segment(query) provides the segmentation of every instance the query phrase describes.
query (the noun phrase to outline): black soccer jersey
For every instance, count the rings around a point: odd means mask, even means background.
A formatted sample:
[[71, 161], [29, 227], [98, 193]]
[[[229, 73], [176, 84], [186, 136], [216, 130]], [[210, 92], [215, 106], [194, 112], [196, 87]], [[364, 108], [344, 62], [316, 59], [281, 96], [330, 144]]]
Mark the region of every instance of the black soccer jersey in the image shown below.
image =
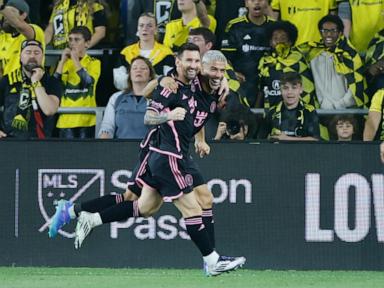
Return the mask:
[[200, 131], [200, 130], [208, 120], [211, 114], [215, 112], [216, 108], [216, 100], [214, 96], [203, 92], [201, 84], [198, 78], [195, 78], [189, 86], [178, 81], [179, 87], [178, 92], [175, 94], [167, 89], [158, 86], [154, 92], [152, 100], [149, 105], [148, 109], [153, 110], [159, 113], [163, 112], [167, 113], [178, 107], [185, 108], [187, 112], [184, 121], [168, 121], [160, 125], [158, 134], [157, 147], [151, 147], [150, 149], [156, 152], [174, 155], [176, 157], [181, 158], [188, 154], [189, 145], [194, 135]]

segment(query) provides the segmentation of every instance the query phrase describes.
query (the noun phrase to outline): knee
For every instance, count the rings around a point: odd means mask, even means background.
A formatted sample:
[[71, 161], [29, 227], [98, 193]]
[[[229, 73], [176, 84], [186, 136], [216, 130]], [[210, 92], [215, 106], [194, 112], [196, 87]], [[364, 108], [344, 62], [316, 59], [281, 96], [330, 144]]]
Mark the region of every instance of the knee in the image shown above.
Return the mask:
[[124, 199], [124, 201], [134, 201], [138, 199], [138, 196], [132, 192], [132, 191], [127, 188], [123, 195]]

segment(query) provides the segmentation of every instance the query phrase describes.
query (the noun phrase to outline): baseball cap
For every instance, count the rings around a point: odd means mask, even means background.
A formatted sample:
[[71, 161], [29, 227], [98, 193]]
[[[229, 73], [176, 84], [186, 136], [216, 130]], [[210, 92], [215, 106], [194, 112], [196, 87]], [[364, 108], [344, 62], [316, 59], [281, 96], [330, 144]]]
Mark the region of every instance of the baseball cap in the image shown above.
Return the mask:
[[30, 8], [26, 1], [22, 0], [9, 0], [6, 4], [6, 6], [10, 6], [15, 8], [24, 13], [28, 13], [26, 14], [29, 15], [30, 9]]
[[21, 45], [21, 51], [25, 48], [29, 46], [35, 46], [39, 47], [43, 52], [44, 50], [41, 43], [39, 41], [35, 40], [24, 40]]

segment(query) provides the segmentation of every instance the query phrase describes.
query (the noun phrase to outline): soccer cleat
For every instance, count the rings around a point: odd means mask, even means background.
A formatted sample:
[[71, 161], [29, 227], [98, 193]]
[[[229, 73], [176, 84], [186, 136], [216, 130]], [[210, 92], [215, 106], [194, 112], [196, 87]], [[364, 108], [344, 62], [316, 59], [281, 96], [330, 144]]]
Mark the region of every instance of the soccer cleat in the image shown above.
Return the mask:
[[93, 214], [88, 212], [82, 211], [84, 212], [81, 212], [78, 218], [78, 220], [75, 231], [75, 241], [74, 243], [75, 249], [80, 249], [85, 238], [91, 233], [93, 228], [97, 225], [94, 224]]
[[50, 238], [54, 238], [62, 227], [70, 222], [71, 218], [70, 219], [69, 209], [73, 204], [70, 202], [66, 200], [63, 199], [57, 202], [56, 211], [49, 226], [49, 231], [48, 233]]
[[219, 258], [216, 264], [210, 266], [205, 263], [204, 266], [205, 274], [208, 276], [216, 276], [221, 274], [225, 272], [230, 272], [242, 267], [245, 263], [247, 258], [243, 257], [235, 257], [223, 256], [219, 256]]

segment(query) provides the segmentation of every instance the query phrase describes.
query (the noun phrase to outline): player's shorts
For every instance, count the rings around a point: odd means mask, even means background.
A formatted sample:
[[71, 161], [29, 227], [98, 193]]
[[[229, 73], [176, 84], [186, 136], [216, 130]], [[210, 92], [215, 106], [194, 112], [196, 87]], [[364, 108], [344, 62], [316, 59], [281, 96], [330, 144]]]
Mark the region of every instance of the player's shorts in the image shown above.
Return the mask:
[[[193, 181], [193, 186], [196, 187], [202, 185], [206, 183], [204, 178], [201, 173], [199, 168], [195, 161], [193, 160], [192, 156], [189, 155], [184, 159], [187, 164], [186, 167], [186, 173], [192, 175]], [[128, 181], [128, 188], [132, 192], [139, 197], [140, 197], [141, 193], [142, 185], [135, 180], [138, 176], [138, 172], [145, 157], [141, 159], [143, 160], [138, 162], [132, 172], [132, 174]]]
[[158, 191], [163, 198], [165, 202], [171, 201], [180, 197], [184, 194], [190, 193], [193, 189], [194, 185], [192, 175], [188, 172], [192, 169], [187, 165], [191, 162], [185, 159], [180, 159], [173, 156], [150, 151], [148, 158], [144, 161], [139, 169], [137, 180], [140, 184], [149, 186], [153, 189]]

